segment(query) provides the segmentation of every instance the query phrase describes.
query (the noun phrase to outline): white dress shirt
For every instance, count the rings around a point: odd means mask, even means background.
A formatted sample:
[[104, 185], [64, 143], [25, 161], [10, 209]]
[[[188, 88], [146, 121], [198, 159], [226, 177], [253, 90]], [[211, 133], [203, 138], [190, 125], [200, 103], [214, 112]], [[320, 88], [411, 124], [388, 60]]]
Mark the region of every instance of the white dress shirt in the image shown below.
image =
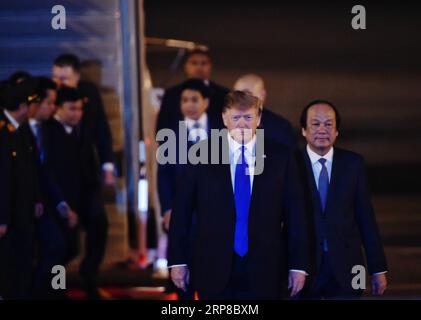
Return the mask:
[[[230, 161], [230, 169], [232, 186], [234, 192], [236, 167], [241, 154], [241, 149], [243, 145], [239, 143], [232, 138], [228, 132], [229, 157]], [[254, 173], [255, 167], [255, 152], [256, 136], [254, 136], [248, 143], [244, 145], [245, 148], [244, 153], [246, 161], [248, 165], [248, 172], [250, 179], [250, 184], [251, 188], [250, 193], [253, 188]]]
[[33, 118], [30, 118], [29, 121], [29, 123], [31, 130], [35, 137], [37, 137], [38, 132], [37, 131], [37, 126], [38, 126], [40, 122], [37, 120]]
[[322, 164], [318, 161], [322, 158], [326, 160], [325, 166], [327, 167], [327, 168], [329, 180], [330, 183], [333, 160], [334, 149], [332, 146], [330, 149], [324, 156], [320, 156], [320, 155], [316, 153], [307, 145], [306, 149], [312, 166], [313, 173], [317, 188], [318, 189], [319, 178], [322, 168]]
[[[188, 132], [188, 140], [191, 141], [196, 141], [198, 136], [200, 141], [204, 140], [208, 138], [208, 117], [206, 112], [204, 112], [198, 120], [196, 120], [186, 117], [184, 119]], [[195, 125], [199, 125], [199, 128], [195, 127]]]
[[65, 129], [66, 133], [70, 135], [73, 131], [73, 127], [65, 124], [64, 123], [56, 113], [54, 116], [54, 117], [61, 125], [62, 123], [63, 128]]

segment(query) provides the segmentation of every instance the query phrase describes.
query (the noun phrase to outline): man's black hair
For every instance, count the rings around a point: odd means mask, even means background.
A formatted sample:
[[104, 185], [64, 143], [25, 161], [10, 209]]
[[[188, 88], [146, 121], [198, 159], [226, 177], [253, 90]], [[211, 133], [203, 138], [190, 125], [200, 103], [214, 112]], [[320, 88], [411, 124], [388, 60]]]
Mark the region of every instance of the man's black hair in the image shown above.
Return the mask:
[[48, 94], [48, 90], [57, 90], [57, 86], [55, 82], [49, 78], [44, 76], [40, 76], [38, 77], [37, 78], [38, 82], [38, 86], [37, 90], [41, 100], [45, 99], [46, 98]]
[[70, 53], [66, 53], [59, 56], [54, 60], [54, 65], [60, 67], [64, 67], [68, 66], [72, 67], [75, 71], [79, 72], [80, 70], [81, 65], [80, 60], [76, 55]]
[[210, 60], [211, 60], [211, 56], [209, 51], [207, 50], [205, 50], [197, 48], [196, 49], [190, 50], [188, 50], [186, 55], [185, 58], [185, 62], [192, 56], [198, 54], [207, 56], [209, 59]]
[[203, 98], [209, 98], [209, 90], [207, 86], [205, 84], [203, 80], [199, 79], [189, 79], [184, 82], [181, 87], [181, 93], [185, 90], [187, 89], [200, 92]]
[[333, 110], [335, 114], [336, 122], [336, 128], [339, 129], [340, 127], [341, 122], [341, 118], [339, 113], [336, 107], [330, 102], [326, 100], [317, 99], [312, 101], [306, 105], [301, 114], [300, 119], [300, 124], [302, 128], [307, 129], [307, 120], [308, 110], [313, 106], [319, 104], [324, 104], [330, 106]]
[[56, 103], [58, 106], [62, 106], [65, 102], [74, 102], [80, 100], [84, 99], [83, 98], [78, 89], [74, 88], [66, 87], [60, 87], [58, 91], [57, 92], [57, 98]]

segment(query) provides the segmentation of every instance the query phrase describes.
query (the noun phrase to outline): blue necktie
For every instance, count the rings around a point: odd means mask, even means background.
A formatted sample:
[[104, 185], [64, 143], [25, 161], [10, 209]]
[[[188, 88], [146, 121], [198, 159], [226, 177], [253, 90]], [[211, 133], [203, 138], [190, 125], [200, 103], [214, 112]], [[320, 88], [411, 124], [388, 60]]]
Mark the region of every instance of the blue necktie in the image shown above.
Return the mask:
[[[322, 166], [322, 169], [320, 173], [318, 185], [318, 189], [320, 197], [323, 214], [324, 214], [325, 210], [328, 192], [329, 182], [329, 178], [327, 169], [325, 164], [327, 159], [321, 158], [319, 160]], [[327, 244], [327, 239], [323, 239], [323, 249], [326, 253], [328, 251]]]
[[238, 159], [235, 172], [235, 183], [234, 190], [235, 196], [236, 218], [234, 245], [234, 249], [237, 254], [242, 257], [248, 252], [248, 216], [251, 197], [251, 188], [250, 177], [247, 173], [248, 165], [244, 153], [245, 146], [241, 146], [241, 155]]
[[329, 182], [327, 167], [325, 166], [326, 160], [327, 159], [321, 158], [319, 160], [322, 166], [322, 169], [320, 173], [318, 184], [318, 189], [320, 197], [323, 212], [324, 211], [325, 211], [326, 202], [327, 198]]
[[195, 122], [193, 126], [193, 128], [195, 131], [196, 136], [194, 140], [193, 138], [193, 143], [195, 144], [199, 142], [201, 137], [200, 138], [199, 130], [201, 127], [201, 126], [199, 122]]
[[36, 137], [36, 141], [39, 153], [41, 163], [43, 163], [44, 157], [44, 153], [42, 139], [41, 123], [36, 123], [35, 125]]

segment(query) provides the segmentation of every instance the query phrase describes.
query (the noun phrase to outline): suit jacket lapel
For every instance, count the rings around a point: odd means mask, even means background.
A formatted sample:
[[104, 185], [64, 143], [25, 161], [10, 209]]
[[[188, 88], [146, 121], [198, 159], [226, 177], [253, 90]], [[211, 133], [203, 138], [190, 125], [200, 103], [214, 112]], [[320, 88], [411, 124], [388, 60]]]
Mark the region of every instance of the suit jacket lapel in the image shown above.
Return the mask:
[[[222, 140], [220, 140], [219, 158], [220, 164], [210, 165], [217, 169], [218, 175], [220, 178], [222, 191], [223, 189], [223, 194], [228, 195], [226, 200], [228, 201], [227, 205], [231, 208], [235, 218], [235, 200], [233, 186], [231, 176], [231, 172], [230, 163], [224, 164], [222, 155], [224, 154], [223, 146], [224, 144]], [[227, 146], [228, 146], [228, 141], [225, 141]], [[228, 138], [222, 138], [226, 140]], [[227, 149], [226, 152], [230, 152]], [[210, 140], [209, 143], [210, 145]]]
[[[221, 187], [224, 191], [224, 193], [229, 194], [229, 201], [228, 205], [233, 209], [234, 214], [236, 213], [235, 202], [234, 188], [231, 177], [231, 169], [230, 164], [215, 165], [219, 168], [217, 173], [220, 175], [222, 184]], [[249, 222], [251, 215], [258, 211], [257, 208], [260, 190], [264, 188], [261, 181], [264, 181], [264, 176], [266, 172], [270, 172], [270, 170], [266, 168], [267, 162], [265, 162], [265, 170], [259, 175], [255, 175], [253, 179], [253, 183], [251, 192], [251, 196], [249, 214]], [[222, 156], [222, 149], [220, 154]], [[266, 158], [264, 161], [268, 160]]]
[[305, 148], [302, 152], [305, 162], [307, 173], [307, 178], [309, 186], [311, 191], [313, 202], [318, 213], [322, 213], [322, 209], [320, 197], [315, 180], [313, 170], [312, 164]]
[[[267, 168], [268, 162], [268, 158], [264, 158], [263, 161], [265, 161], [265, 170], [263, 170], [261, 174], [257, 175], [254, 175], [252, 188], [251, 192], [251, 196], [249, 212], [249, 221], [251, 221], [251, 215], [256, 213], [258, 208], [260, 190], [265, 186], [261, 185], [264, 178], [265, 173], [271, 171], [270, 168]], [[263, 157], [263, 154], [259, 156]]]
[[210, 118], [209, 114], [207, 114], [207, 137], [210, 142], [211, 134], [212, 122]]
[[335, 147], [334, 152], [333, 159], [332, 168], [329, 186], [328, 191], [328, 196], [327, 196], [325, 212], [327, 213], [329, 210], [332, 202], [334, 201], [336, 192], [336, 187], [338, 182], [339, 176], [340, 178], [339, 172], [342, 172], [343, 169], [341, 168], [342, 164], [341, 157], [340, 158], [340, 153]]

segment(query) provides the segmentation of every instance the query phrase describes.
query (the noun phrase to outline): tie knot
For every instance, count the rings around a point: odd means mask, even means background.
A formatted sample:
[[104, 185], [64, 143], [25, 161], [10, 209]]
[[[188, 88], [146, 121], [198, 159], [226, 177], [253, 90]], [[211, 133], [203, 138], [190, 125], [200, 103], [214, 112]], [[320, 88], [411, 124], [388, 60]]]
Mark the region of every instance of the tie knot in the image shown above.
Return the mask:
[[194, 129], [199, 129], [201, 126], [199, 122], [195, 122], [193, 126]]
[[240, 150], [241, 153], [240, 154], [238, 158], [238, 163], [241, 164], [247, 164], [247, 161], [245, 155], [245, 151], [246, 149], [244, 145], [243, 145], [238, 149], [236, 150]]
[[318, 161], [320, 162], [322, 166], [324, 166], [327, 160], [323, 158], [320, 158]]

